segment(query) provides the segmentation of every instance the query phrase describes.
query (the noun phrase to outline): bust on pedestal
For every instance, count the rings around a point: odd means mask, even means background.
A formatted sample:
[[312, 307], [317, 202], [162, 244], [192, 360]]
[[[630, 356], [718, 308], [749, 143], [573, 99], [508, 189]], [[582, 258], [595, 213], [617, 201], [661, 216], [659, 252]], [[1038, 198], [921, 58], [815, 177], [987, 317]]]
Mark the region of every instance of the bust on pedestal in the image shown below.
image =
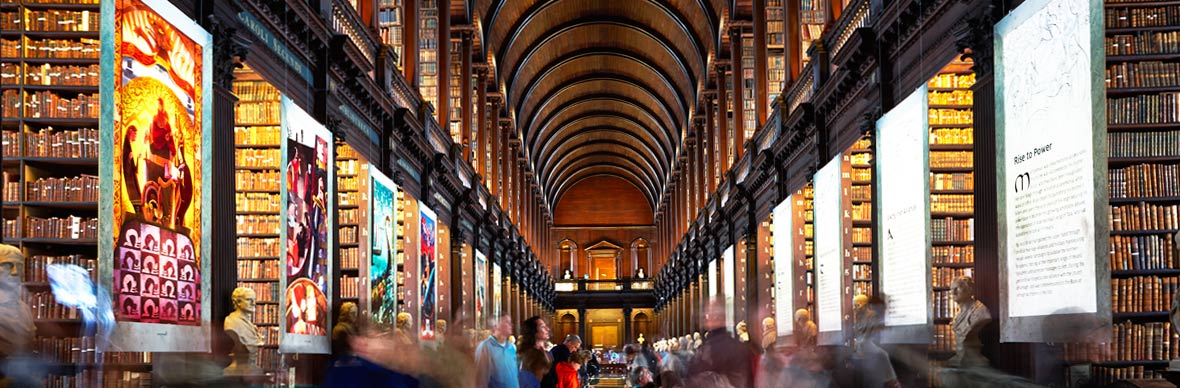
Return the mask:
[[989, 360], [982, 355], [982, 341], [979, 334], [985, 326], [993, 320], [988, 309], [984, 304], [975, 298], [973, 277], [961, 276], [951, 282], [950, 296], [959, 306], [959, 312], [952, 320], [951, 327], [955, 335], [955, 354], [948, 362], [948, 366], [966, 368], [988, 366]]
[[815, 347], [817, 342], [817, 325], [811, 320], [809, 310], [805, 309], [797, 309], [794, 314], [794, 332], [797, 346], [804, 348], [808, 348]]
[[232, 300], [235, 310], [226, 317], [224, 323], [224, 330], [234, 343], [234, 347], [230, 354], [232, 362], [224, 371], [225, 376], [260, 376], [265, 373], [257, 366], [257, 356], [259, 346], [263, 345], [263, 339], [252, 319], [255, 311], [256, 294], [251, 288], [239, 287], [232, 292]]

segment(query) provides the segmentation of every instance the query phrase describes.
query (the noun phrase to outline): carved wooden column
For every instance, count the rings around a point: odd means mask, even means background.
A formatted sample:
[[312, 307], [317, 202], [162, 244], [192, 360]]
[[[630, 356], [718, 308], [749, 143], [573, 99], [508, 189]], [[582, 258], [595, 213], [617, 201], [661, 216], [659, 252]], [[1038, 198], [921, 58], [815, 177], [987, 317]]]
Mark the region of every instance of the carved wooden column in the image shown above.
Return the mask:
[[717, 141], [714, 145], [720, 150], [717, 163], [718, 182], [723, 177], [725, 172], [729, 170], [730, 166], [730, 148], [728, 120], [728, 104], [730, 96], [727, 83], [728, 77], [726, 76], [727, 64], [718, 64], [716, 67], [716, 79], [717, 101], [718, 105], [717, 114]]
[[488, 158], [487, 155], [489, 148], [488, 141], [490, 138], [487, 133], [489, 129], [487, 123], [489, 104], [487, 97], [487, 67], [481, 66], [473, 70], [477, 80], [477, 91], [475, 104], [479, 106], [475, 120], [477, 133], [475, 142], [476, 166], [477, 173], [483, 178], [485, 182], [489, 182]]
[[436, 6], [438, 14], [437, 21], [437, 68], [437, 97], [436, 116], [439, 127], [443, 129], [444, 133], [451, 134], [450, 125], [451, 113], [450, 109], [451, 57], [450, 1], [438, 1]]
[[[418, 24], [419, 19], [418, 10], [418, 0], [409, 0], [403, 2], [403, 15], [404, 22], [402, 25], [403, 30], [402, 63], [402, 68], [405, 79], [413, 89], [417, 90], [420, 85], [418, 77], [419, 46], [418, 41]], [[417, 109], [417, 107], [409, 107], [412, 109]]]
[[717, 94], [715, 90], [705, 92], [706, 104], [706, 111], [705, 132], [703, 138], [707, 143], [703, 145], [702, 151], [705, 155], [706, 164], [705, 169], [705, 178], [706, 184], [702, 188], [705, 192], [705, 198], [702, 206], [707, 201], [707, 197], [716, 191], [717, 176], [716, 175], [718, 159], [716, 150], [718, 150], [717, 135], [717, 112], [714, 108], [714, 104]]
[[472, 87], [471, 83], [472, 77], [472, 30], [466, 29], [460, 31], [461, 41], [461, 55], [460, 88], [461, 90], [460, 101], [462, 115], [461, 120], [461, 136], [463, 148], [463, 159], [470, 164], [472, 161], [472, 154], [477, 151], [471, 144], [474, 144], [472, 134], [472, 118], [473, 114], [472, 103]]
[[756, 120], [757, 127], [755, 131], [759, 130], [767, 121], [769, 104], [768, 74], [767, 42], [766, 0], [753, 0], [753, 25], [752, 30], [755, 54], [754, 67], [755, 90], [754, 97]]

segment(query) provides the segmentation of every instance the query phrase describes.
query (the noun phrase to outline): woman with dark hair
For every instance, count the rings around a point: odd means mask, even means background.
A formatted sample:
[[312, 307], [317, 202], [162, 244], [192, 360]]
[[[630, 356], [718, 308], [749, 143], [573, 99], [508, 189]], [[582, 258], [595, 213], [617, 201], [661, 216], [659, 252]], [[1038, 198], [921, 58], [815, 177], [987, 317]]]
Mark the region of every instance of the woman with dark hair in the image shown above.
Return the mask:
[[517, 348], [519, 350], [529, 348], [535, 348], [546, 353], [545, 344], [550, 339], [550, 329], [542, 318], [538, 316], [534, 316], [527, 319], [522, 323], [521, 334], [518, 339]]

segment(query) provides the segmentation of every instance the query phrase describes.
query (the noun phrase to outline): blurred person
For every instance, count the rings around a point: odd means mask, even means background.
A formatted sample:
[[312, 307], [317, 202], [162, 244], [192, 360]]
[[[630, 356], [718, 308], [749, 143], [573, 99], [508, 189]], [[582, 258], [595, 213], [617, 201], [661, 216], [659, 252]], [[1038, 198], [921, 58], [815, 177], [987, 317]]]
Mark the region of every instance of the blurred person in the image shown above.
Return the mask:
[[553, 363], [549, 372], [542, 380], [541, 384], [543, 388], [552, 388], [558, 386], [559, 383], [556, 369], [559, 364], [568, 360], [571, 355], [577, 352], [580, 347], [582, 342], [579, 336], [575, 334], [566, 335], [566, 337], [562, 344], [556, 345], [550, 348], [549, 352]]
[[695, 375], [686, 382], [685, 387], [699, 387], [722, 388], [735, 388], [724, 375], [713, 372], [706, 372]]
[[681, 341], [673, 340], [669, 340], [669, 347], [667, 355], [661, 361], [658, 368], [659, 378], [663, 387], [676, 387], [683, 386], [687, 373], [687, 366], [692, 356], [689, 352], [681, 349]]
[[516, 360], [517, 352], [515, 345], [508, 340], [512, 333], [513, 326], [511, 317], [505, 314], [492, 322], [491, 335], [479, 344], [475, 350], [476, 378], [476, 386], [482, 388], [519, 388], [519, 383]]
[[698, 350], [702, 344], [702, 336], [700, 332], [694, 332], [693, 335], [691, 348], [689, 350], [694, 352]]
[[626, 365], [626, 381], [629, 386], [639, 385], [639, 380], [643, 371], [649, 369], [649, 364], [647, 359], [636, 345], [632, 344], [624, 345], [624, 354]]
[[750, 362], [752, 356], [749, 349], [727, 332], [724, 302], [719, 300], [713, 300], [706, 306], [703, 317], [704, 327], [708, 330], [708, 334], [689, 364], [690, 379], [706, 372], [712, 372], [724, 376], [733, 387], [739, 388], [753, 387], [753, 377]]
[[558, 383], [556, 388], [577, 388], [581, 387], [581, 382], [580, 371], [590, 356], [588, 352], [579, 351], [573, 353], [568, 356], [566, 361], [560, 361], [555, 364], [555, 369]]
[[601, 367], [599, 362], [600, 354], [592, 350], [587, 361], [581, 370], [583, 378], [582, 379], [583, 386], [588, 386], [593, 378], [595, 380], [600, 373]]
[[550, 364], [547, 353], [535, 347], [531, 348], [524, 348], [519, 351], [517, 356], [520, 361], [520, 368], [518, 374], [519, 388], [540, 388], [540, 382], [542, 377], [549, 371]]
[[[437, 331], [436, 346], [424, 350], [427, 356], [422, 385], [425, 388], [437, 387], [442, 388], [469, 388], [476, 385], [476, 371], [474, 357], [474, 349], [463, 338], [462, 331], [446, 331], [447, 321], [443, 320], [436, 320]], [[456, 317], [456, 325], [462, 327], [463, 315]]]
[[888, 354], [877, 345], [879, 338], [879, 333], [884, 327], [883, 320], [884, 302], [879, 297], [871, 303], [868, 296], [862, 294], [854, 297], [854, 309], [855, 357], [859, 362], [859, 370], [862, 374], [862, 386], [866, 388], [900, 388], [900, 384]]
[[345, 336], [348, 346], [352, 351], [336, 359], [330, 366], [320, 387], [326, 388], [372, 386], [410, 388], [416, 388], [420, 386], [419, 380], [404, 372], [420, 369], [415, 358], [416, 351], [400, 346], [381, 334], [376, 326], [366, 319], [355, 322], [353, 333]]

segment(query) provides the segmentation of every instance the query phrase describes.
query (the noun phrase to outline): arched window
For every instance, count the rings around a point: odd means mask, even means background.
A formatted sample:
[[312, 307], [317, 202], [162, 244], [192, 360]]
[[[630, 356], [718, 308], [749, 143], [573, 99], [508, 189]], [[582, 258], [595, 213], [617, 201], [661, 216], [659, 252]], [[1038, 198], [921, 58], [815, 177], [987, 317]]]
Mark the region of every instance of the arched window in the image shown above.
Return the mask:
[[653, 334], [652, 329], [652, 324], [651, 320], [645, 312], [639, 312], [634, 315], [633, 322], [633, 332], [631, 337], [632, 341], [636, 340], [640, 334], [643, 334], [646, 340], [650, 342]]
[[633, 278], [641, 278], [639, 270], [643, 269], [643, 278], [647, 279], [651, 277], [652, 265], [652, 256], [649, 244], [647, 240], [643, 238], [638, 238], [630, 244], [631, 258], [631, 269]]
[[559, 267], [557, 273], [560, 273], [560, 278], [565, 279], [565, 271], [569, 271], [570, 277], [577, 278], [577, 267], [578, 247], [575, 242], [567, 238], [559, 242], [558, 249], [559, 253], [558, 265]]

